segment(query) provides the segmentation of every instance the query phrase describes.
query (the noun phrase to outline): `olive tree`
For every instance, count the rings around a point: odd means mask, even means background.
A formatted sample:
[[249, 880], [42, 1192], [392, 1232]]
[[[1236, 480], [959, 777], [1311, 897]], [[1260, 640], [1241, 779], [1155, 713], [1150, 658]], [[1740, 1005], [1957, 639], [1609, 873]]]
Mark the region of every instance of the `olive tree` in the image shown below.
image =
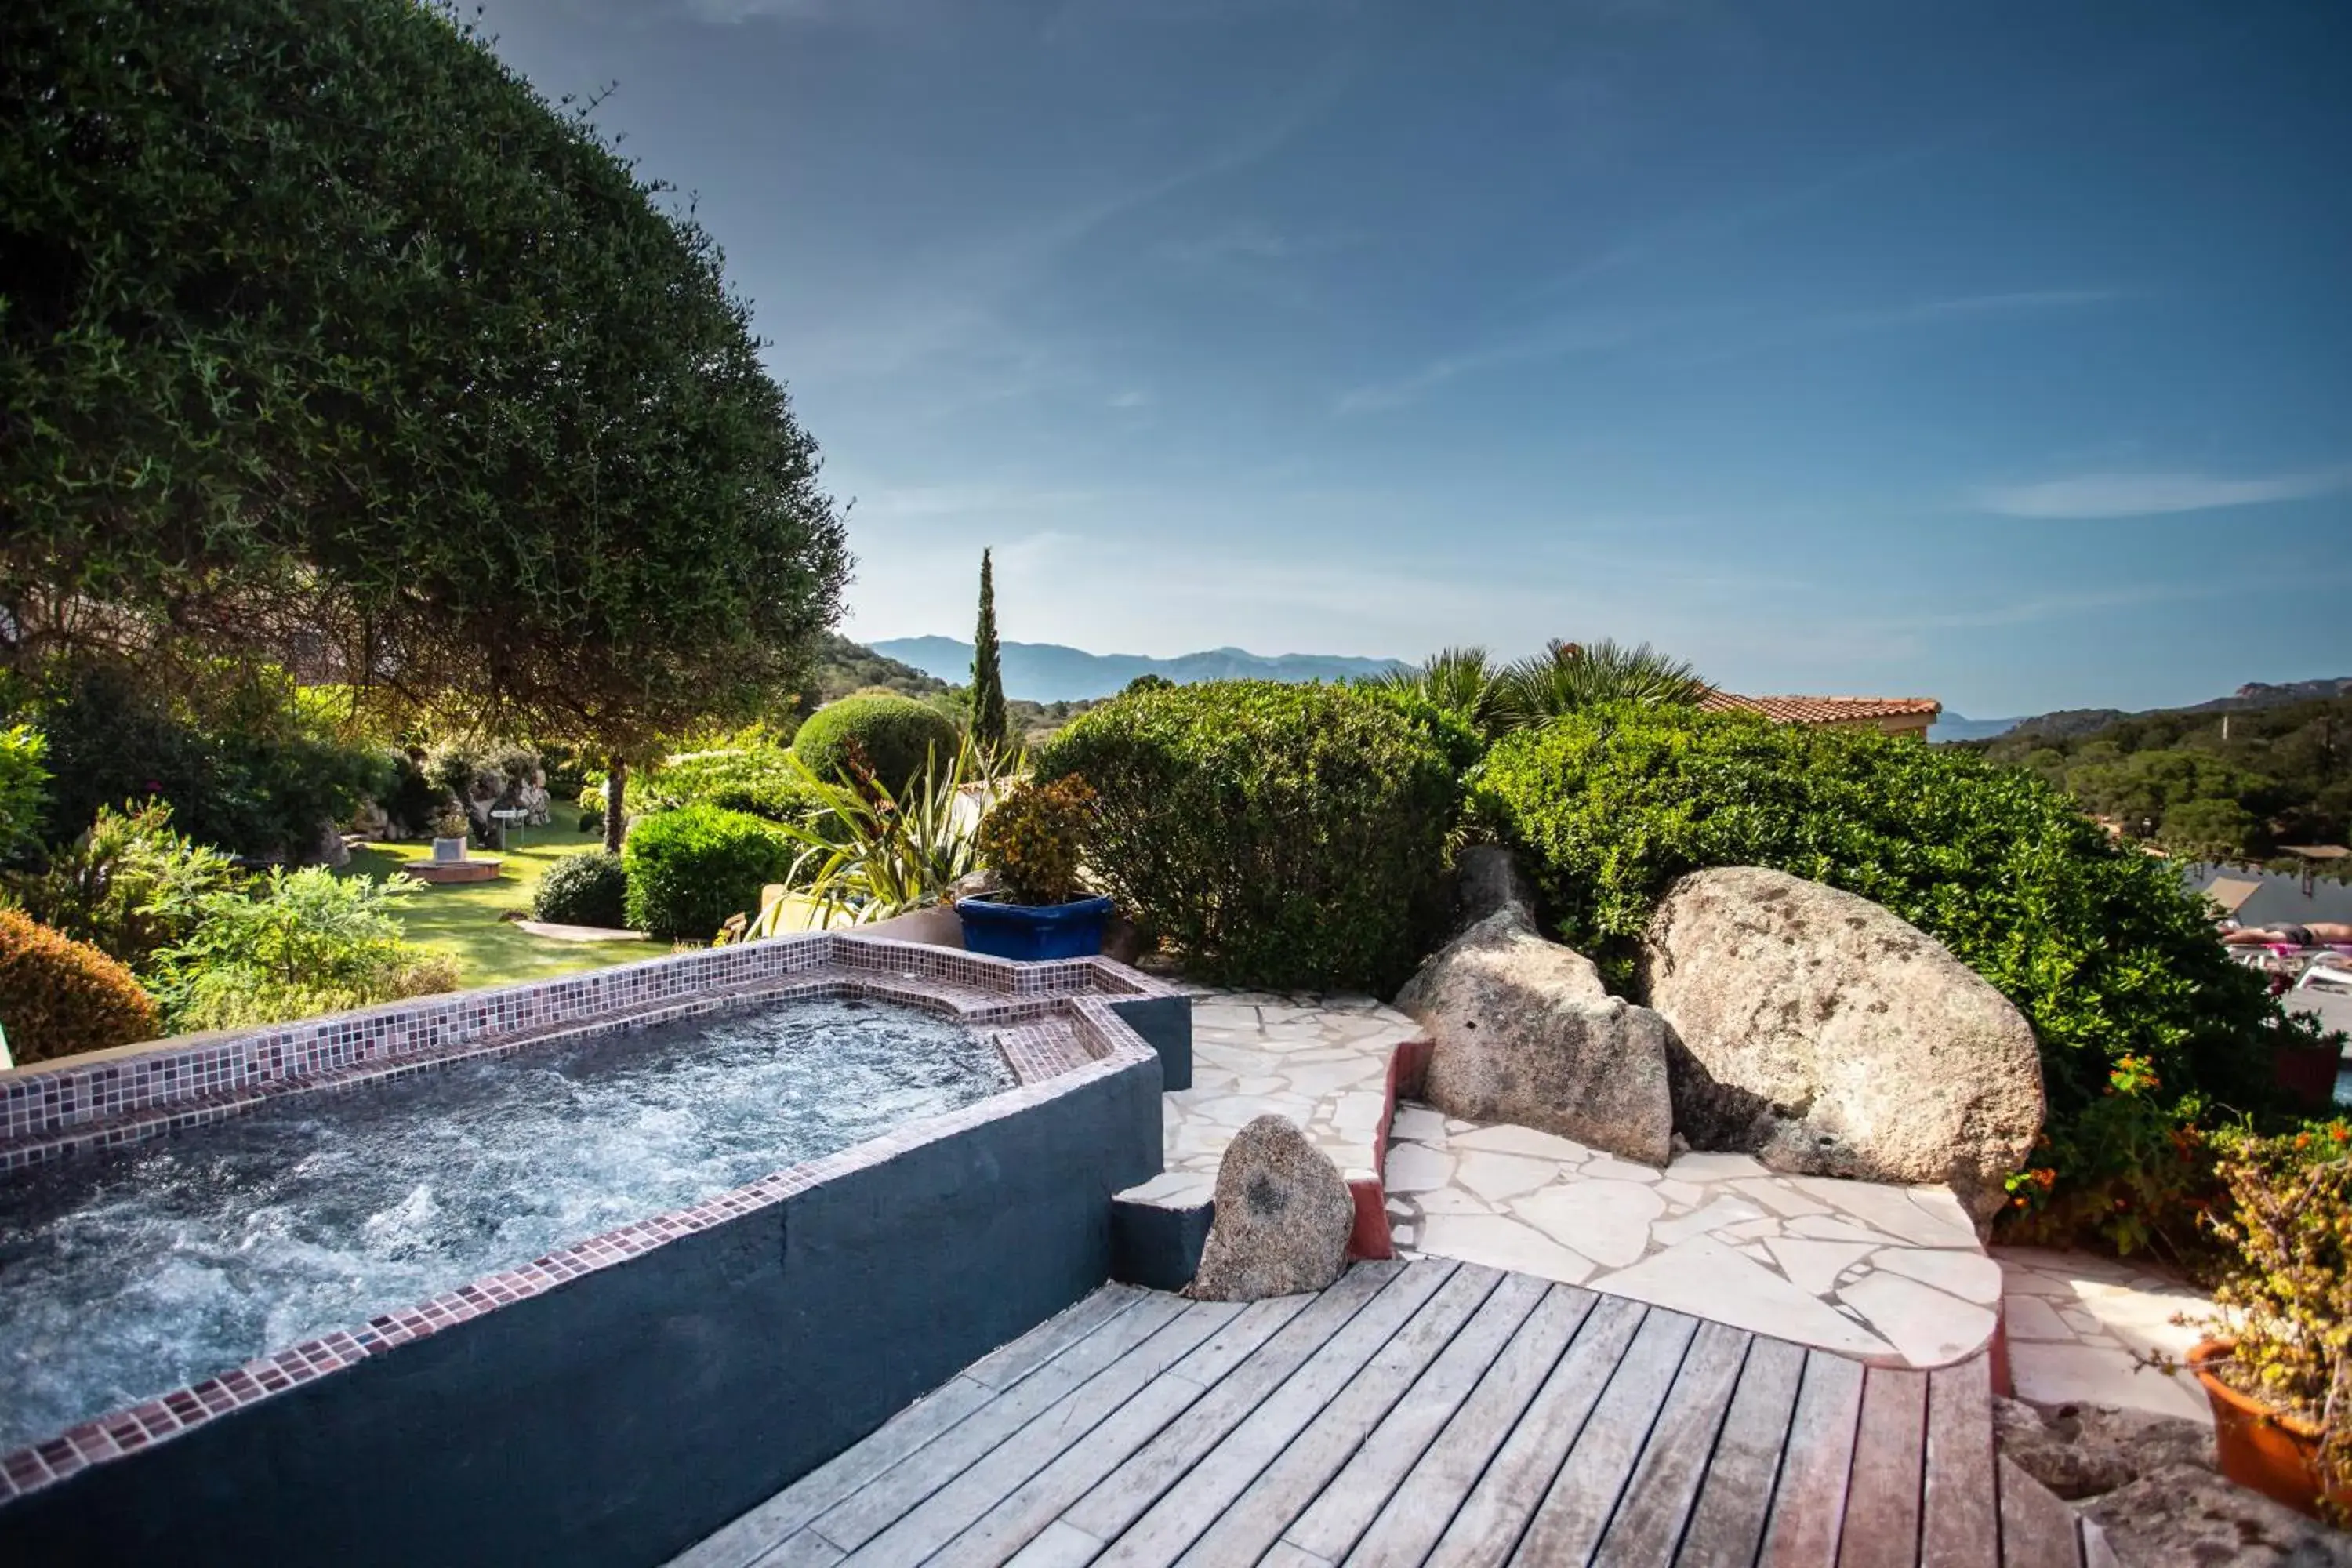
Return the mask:
[[0, 626], [12, 661], [126, 641], [267, 651], [379, 689], [446, 702], [625, 756], [667, 728], [744, 710], [796, 671], [814, 635], [833, 622], [849, 563], [839, 511], [818, 486], [818, 453], [772, 377], [712, 238], [668, 193], [618, 157], [579, 105], [547, 102], [451, 14], [403, 0], [228, 0], [159, 6], [138, 0], [19, 0], [0, 17]]

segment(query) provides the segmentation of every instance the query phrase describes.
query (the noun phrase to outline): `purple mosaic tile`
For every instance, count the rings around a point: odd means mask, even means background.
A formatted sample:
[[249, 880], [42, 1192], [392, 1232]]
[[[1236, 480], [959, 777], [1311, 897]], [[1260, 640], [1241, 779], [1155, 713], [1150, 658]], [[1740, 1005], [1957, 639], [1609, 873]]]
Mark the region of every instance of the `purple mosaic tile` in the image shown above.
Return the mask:
[[0, 1173], [91, 1148], [138, 1141], [236, 1115], [285, 1095], [347, 1092], [446, 1065], [592, 1034], [635, 1030], [723, 1009], [800, 998], [850, 995], [913, 1005], [995, 1030], [1019, 1086], [668, 1214], [617, 1228], [364, 1324], [276, 1352], [226, 1373], [79, 1425], [57, 1438], [0, 1457], [0, 1503], [173, 1436], [214, 1418], [708, 1228], [935, 1140], [1029, 1109], [1154, 1055], [1101, 998], [1179, 994], [1150, 977], [1100, 958], [1026, 966], [963, 952], [833, 932], [678, 954], [581, 976], [253, 1030], [105, 1059], [0, 1073]]

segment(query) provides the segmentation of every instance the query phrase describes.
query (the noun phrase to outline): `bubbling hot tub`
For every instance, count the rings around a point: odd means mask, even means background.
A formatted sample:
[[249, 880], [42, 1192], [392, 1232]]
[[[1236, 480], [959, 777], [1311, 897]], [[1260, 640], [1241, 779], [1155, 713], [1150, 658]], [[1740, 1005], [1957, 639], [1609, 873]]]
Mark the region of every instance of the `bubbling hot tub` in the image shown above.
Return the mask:
[[1167, 987], [1106, 960], [1019, 965], [916, 945], [827, 933], [654, 960], [586, 976], [71, 1060], [0, 1077], [0, 1555], [16, 1560], [656, 1562], [835, 1454], [965, 1363], [1091, 1291], [1110, 1272], [1109, 1194], [1160, 1170], [1161, 1066], [1189, 1059], [1189, 1002]]

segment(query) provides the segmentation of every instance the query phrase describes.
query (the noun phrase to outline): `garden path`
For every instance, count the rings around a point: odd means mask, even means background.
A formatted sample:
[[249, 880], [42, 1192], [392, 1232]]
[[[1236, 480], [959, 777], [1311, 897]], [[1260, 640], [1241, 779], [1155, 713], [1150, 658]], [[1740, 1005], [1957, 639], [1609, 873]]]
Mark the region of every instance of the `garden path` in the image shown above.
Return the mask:
[[2178, 1358], [2202, 1337], [2199, 1331], [2172, 1323], [2174, 1315], [2209, 1310], [2210, 1298], [2151, 1267], [2084, 1253], [2004, 1247], [1992, 1249], [2005, 1277], [2003, 1310], [2011, 1375], [2017, 1396], [2046, 1405], [2087, 1401], [2212, 1422], [2208, 1400], [2190, 1376], [2142, 1368], [2133, 1357], [2159, 1351]]

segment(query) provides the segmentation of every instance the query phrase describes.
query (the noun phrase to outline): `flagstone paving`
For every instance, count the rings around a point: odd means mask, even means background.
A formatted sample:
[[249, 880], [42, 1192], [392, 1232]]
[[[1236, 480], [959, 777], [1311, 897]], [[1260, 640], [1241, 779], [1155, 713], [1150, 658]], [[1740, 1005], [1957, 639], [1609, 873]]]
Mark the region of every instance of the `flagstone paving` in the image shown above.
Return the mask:
[[1524, 1126], [1479, 1126], [1410, 1102], [1399, 1106], [1391, 1129], [1386, 1184], [1391, 1234], [1401, 1250], [1509, 1268], [1887, 1364], [1945, 1366], [1982, 1350], [1992, 1335], [2002, 1278], [1948, 1190], [1776, 1175], [1747, 1154], [1685, 1152], [1661, 1172]]
[[2040, 1403], [2091, 1402], [2212, 1421], [2204, 1393], [2186, 1373], [2168, 1373], [2143, 1366], [2135, 1356], [2160, 1352], [2179, 1358], [2204, 1336], [2200, 1330], [2173, 1323], [2175, 1315], [2196, 1316], [2210, 1310], [2210, 1298], [2155, 1268], [2100, 1256], [2021, 1247], [1997, 1247], [1992, 1251], [2004, 1274], [2003, 1313], [2012, 1384], [2018, 1396]]
[[[1401, 1252], [1485, 1264], [1633, 1299], [1765, 1334], [1895, 1365], [1946, 1366], [1983, 1348], [2003, 1313], [2017, 1393], [2044, 1402], [2088, 1399], [2210, 1419], [2194, 1383], [2134, 1369], [2133, 1352], [2184, 1350], [2198, 1336], [2168, 1321], [2204, 1300], [2160, 1275], [2097, 1257], [2006, 1248], [1989, 1258], [1948, 1191], [1773, 1174], [1748, 1155], [1685, 1152], [1661, 1172], [1528, 1128], [1452, 1121], [1427, 1106], [1402, 1102], [1391, 1125], [1383, 1180], [1392, 1237]], [[1193, 986], [1193, 1087], [1163, 1096], [1167, 1173], [1121, 1195], [1176, 1208], [1208, 1203], [1224, 1149], [1250, 1119], [1273, 1111], [1298, 1123], [1351, 1182], [1372, 1178], [1391, 1051], [1423, 1036], [1416, 1022], [1370, 996], [1301, 997]]]
[[1369, 996], [1285, 997], [1268, 994], [1189, 987], [1192, 994], [1192, 1088], [1162, 1095], [1166, 1146], [1165, 1173], [1120, 1196], [1174, 1208], [1208, 1203], [1224, 1151], [1239, 1130], [1260, 1114], [1279, 1113], [1301, 1127], [1351, 1182], [1376, 1177], [1376, 1142], [1386, 1108], [1386, 1078], [1394, 1047], [1423, 1037], [1416, 1022]]

